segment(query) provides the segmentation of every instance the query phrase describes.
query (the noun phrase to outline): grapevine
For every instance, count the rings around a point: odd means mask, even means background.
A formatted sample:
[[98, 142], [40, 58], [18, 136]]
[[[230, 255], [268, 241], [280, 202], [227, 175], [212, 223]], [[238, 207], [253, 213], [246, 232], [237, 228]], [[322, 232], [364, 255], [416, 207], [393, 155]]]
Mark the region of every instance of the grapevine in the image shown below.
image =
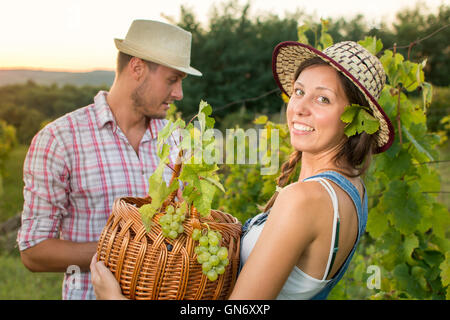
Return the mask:
[[[216, 173], [218, 166], [214, 163], [206, 163], [203, 157], [203, 151], [210, 147], [214, 142], [214, 137], [211, 132], [214, 126], [215, 120], [211, 117], [212, 107], [207, 103], [201, 100], [198, 114], [187, 124], [180, 118], [168, 121], [165, 127], [158, 133], [158, 155], [160, 161], [156, 169], [149, 179], [149, 190], [148, 194], [151, 199], [151, 203], [142, 205], [139, 210], [144, 225], [149, 232], [153, 224], [155, 215], [159, 217], [156, 221], [159, 225], [163, 236], [169, 239], [175, 239], [185, 232], [186, 215], [194, 209], [203, 217], [208, 216], [211, 211], [213, 198], [217, 189], [225, 191]], [[219, 231], [210, 230], [208, 225], [208, 230], [194, 229], [191, 236], [194, 241], [199, 241], [199, 245], [195, 249], [198, 263], [202, 264], [202, 271], [210, 281], [215, 281], [219, 275], [223, 274], [228, 263], [228, 248], [219, 246], [222, 236]], [[180, 170], [167, 185], [163, 178], [163, 171], [169, 164], [170, 148], [166, 141], [173, 138], [179, 146], [177, 164]], [[182, 185], [182, 198], [174, 202], [175, 193]], [[193, 122], [195, 118], [197, 122], [195, 127]]]

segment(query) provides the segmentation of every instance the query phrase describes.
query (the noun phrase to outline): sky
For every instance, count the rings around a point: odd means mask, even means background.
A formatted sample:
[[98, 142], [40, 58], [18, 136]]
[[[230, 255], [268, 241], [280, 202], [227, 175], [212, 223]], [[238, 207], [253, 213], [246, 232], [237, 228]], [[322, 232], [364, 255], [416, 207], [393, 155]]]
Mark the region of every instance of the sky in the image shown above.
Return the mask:
[[[0, 69], [15, 69], [22, 68], [42, 70], [76, 71], [113, 70], [117, 53], [113, 38], [124, 38], [133, 19], [148, 19], [168, 22], [165, 16], [171, 17], [178, 21], [181, 5], [185, 5], [193, 10], [197, 19], [206, 23], [212, 4], [220, 5], [224, 0], [49, 0], [0, 0]], [[378, 0], [374, 1], [360, 0], [250, 0], [250, 16], [271, 12], [283, 17], [285, 13], [299, 9], [318, 17], [331, 18], [343, 17], [349, 19], [359, 13], [363, 14], [368, 22], [376, 25], [381, 21], [392, 21], [397, 11], [406, 7], [414, 7], [416, 0]], [[440, 4], [449, 4], [450, 0], [427, 0], [423, 2], [430, 12], [436, 12]], [[242, 5], [249, 1], [237, 0]]]

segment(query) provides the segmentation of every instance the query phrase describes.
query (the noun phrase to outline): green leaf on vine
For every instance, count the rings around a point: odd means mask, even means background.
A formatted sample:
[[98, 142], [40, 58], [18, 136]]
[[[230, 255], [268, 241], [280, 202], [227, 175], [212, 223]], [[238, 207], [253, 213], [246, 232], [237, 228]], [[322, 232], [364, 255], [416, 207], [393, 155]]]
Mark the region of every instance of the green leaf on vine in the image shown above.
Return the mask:
[[[445, 260], [440, 264], [441, 273], [440, 275], [442, 280], [442, 284], [445, 288], [445, 286], [449, 286], [450, 288], [450, 252], [446, 252], [445, 256]], [[447, 299], [449, 298], [448, 295], [449, 292], [447, 290]]]
[[212, 107], [206, 102], [202, 100], [201, 101], [199, 105], [198, 119], [200, 124], [200, 130], [202, 134], [203, 134], [205, 130], [209, 128], [213, 128], [213, 127], [215, 123], [215, 119], [209, 116], [212, 114]]
[[379, 126], [379, 122], [376, 118], [369, 114], [369, 108], [355, 104], [345, 107], [343, 114], [341, 116], [341, 120], [345, 123], [347, 123], [344, 133], [349, 137], [363, 132], [364, 131], [369, 134], [373, 134], [378, 130]]
[[400, 180], [395, 180], [390, 183], [388, 187], [390, 191], [382, 196], [382, 201], [384, 201], [384, 206], [389, 214], [388, 218], [396, 229], [405, 235], [409, 234], [415, 230], [421, 219], [421, 214], [417, 203], [414, 198], [419, 195], [405, 183]]
[[368, 36], [363, 40], [358, 41], [358, 45], [359, 44], [365, 48], [371, 53], [374, 55], [375, 55], [380, 51], [382, 50], [383, 46], [382, 42], [381, 40], [376, 38], [377, 37], [370, 37]]
[[303, 24], [297, 28], [297, 32], [298, 42], [306, 44], [309, 44], [308, 38], [307, 37], [305, 33], [305, 32], [309, 30], [310, 28], [308, 24]]
[[403, 245], [403, 254], [404, 252], [405, 261], [409, 263], [410, 265], [414, 264], [414, 262], [411, 256], [415, 248], [416, 249], [419, 245], [419, 241], [417, 237], [413, 234], [410, 234], [406, 236], [405, 237]]
[[[421, 144], [419, 140], [418, 142], [413, 135], [407, 128], [402, 125], [402, 129], [408, 139], [414, 146], [419, 152], [425, 155], [427, 160], [434, 161], [435, 159], [427, 149], [426, 150], [425, 144]], [[411, 127], [420, 129], [423, 127], [419, 125], [414, 125]]]
[[372, 238], [376, 239], [381, 237], [389, 228], [389, 222], [387, 218], [386, 213], [379, 209], [382, 209], [378, 207], [376, 208], [371, 208], [369, 211], [367, 225], [367, 230], [371, 236]]
[[254, 124], [259, 124], [263, 125], [267, 123], [268, 119], [268, 117], [264, 115], [260, 116], [253, 121]]
[[218, 168], [216, 164], [209, 165], [207, 164], [184, 164], [179, 179], [191, 187], [183, 189], [183, 198], [187, 199], [189, 203], [192, 202], [202, 216], [205, 216], [209, 214], [211, 208], [211, 204], [217, 187], [220, 191], [225, 191], [216, 174]]
[[432, 101], [432, 86], [430, 83], [426, 82], [422, 82], [422, 90], [423, 106], [424, 112], [425, 110], [425, 109], [429, 107]]
[[157, 167], [153, 173], [149, 178], [149, 189], [148, 194], [151, 198], [151, 203], [140, 207], [139, 210], [144, 225], [148, 231], [152, 224], [151, 220], [153, 216], [162, 205], [168, 196], [179, 187], [178, 180], [176, 179], [168, 186], [163, 177], [164, 170], [169, 161], [168, 159], [169, 155], [169, 146], [165, 144], [162, 148], [161, 156], [160, 161]]

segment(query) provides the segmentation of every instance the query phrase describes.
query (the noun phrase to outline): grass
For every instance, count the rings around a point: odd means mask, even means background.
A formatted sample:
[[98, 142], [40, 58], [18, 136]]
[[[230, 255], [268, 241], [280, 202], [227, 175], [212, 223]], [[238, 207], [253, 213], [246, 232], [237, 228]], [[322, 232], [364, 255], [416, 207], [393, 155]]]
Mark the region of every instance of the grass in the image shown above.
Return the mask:
[[[45, 300], [43, 299], [57, 300], [61, 299], [63, 274], [61, 273], [32, 273], [22, 264], [18, 250], [16, 249], [11, 252], [0, 252], [0, 300]], [[6, 163], [7, 169], [3, 178], [3, 194], [0, 198], [0, 223], [21, 212], [23, 205], [23, 162], [29, 146], [19, 145], [11, 152], [10, 157]]]
[[17, 253], [4, 253], [0, 255], [0, 300], [60, 300], [62, 293], [62, 287], [63, 273], [32, 273], [23, 265]]

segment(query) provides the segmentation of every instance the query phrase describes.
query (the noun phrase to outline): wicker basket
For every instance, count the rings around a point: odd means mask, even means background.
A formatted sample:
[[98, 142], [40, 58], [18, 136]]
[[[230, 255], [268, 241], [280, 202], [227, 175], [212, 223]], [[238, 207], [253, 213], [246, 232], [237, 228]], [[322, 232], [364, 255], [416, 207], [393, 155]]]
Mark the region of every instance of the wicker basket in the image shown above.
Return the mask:
[[[228, 213], [212, 210], [210, 215], [204, 218], [199, 216], [195, 208], [191, 210], [190, 214], [183, 223], [185, 231], [174, 240], [166, 238], [162, 233], [160, 225], [156, 223], [163, 214], [159, 213], [153, 217], [153, 225], [150, 232], [146, 232], [138, 208], [144, 204], [152, 202], [150, 198], [141, 198], [126, 197], [116, 199], [113, 205], [112, 212], [100, 237], [97, 248], [98, 260], [104, 261], [105, 265], [111, 270], [120, 284], [123, 294], [130, 299], [155, 300], [169, 299], [174, 300], [201, 300], [226, 299], [231, 292], [236, 280], [239, 264], [241, 225], [239, 221]], [[201, 224], [206, 222], [211, 229], [220, 231], [222, 235], [222, 245], [228, 248], [229, 263], [224, 274], [220, 275], [216, 281], [210, 281], [202, 272], [202, 266], [198, 262], [194, 249], [197, 243], [190, 237], [194, 228], [200, 228]], [[174, 200], [168, 199], [166, 205]]]

